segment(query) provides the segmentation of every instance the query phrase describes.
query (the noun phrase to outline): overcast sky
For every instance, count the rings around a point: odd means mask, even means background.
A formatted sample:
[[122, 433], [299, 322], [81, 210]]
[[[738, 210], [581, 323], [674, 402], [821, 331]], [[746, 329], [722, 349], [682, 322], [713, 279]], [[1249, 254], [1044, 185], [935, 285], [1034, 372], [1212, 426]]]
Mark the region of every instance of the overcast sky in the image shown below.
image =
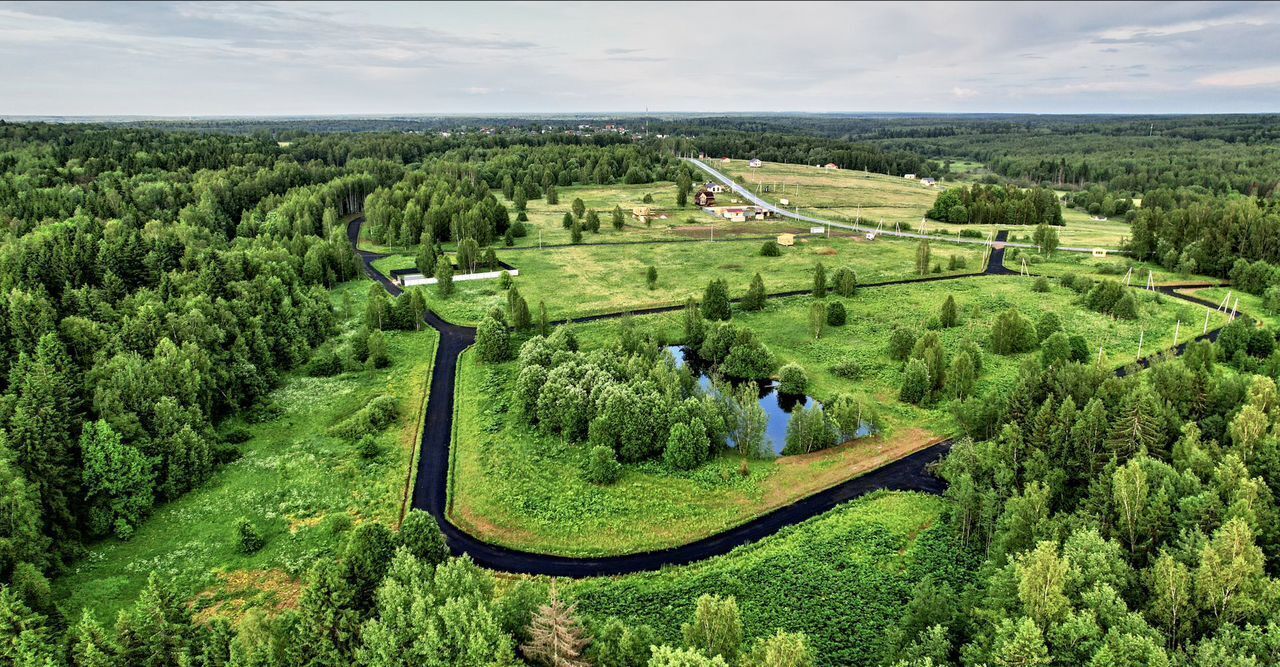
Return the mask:
[[1280, 111], [1280, 3], [1048, 3], [1004, 4], [644, 3], [382, 4], [368, 3], [52, 3], [0, 2], [0, 115], [278, 115], [695, 111], [1155, 112], [1160, 113]]

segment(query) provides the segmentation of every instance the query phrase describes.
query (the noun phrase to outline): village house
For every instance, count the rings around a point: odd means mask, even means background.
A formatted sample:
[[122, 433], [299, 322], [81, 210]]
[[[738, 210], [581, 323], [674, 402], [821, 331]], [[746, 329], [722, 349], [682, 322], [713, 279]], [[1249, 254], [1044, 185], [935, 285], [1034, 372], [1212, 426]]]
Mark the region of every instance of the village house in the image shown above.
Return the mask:
[[728, 164], [732, 161], [731, 160], [730, 158], [726, 156], [721, 159], [721, 163], [724, 164]]
[[715, 194], [707, 189], [702, 189], [695, 195], [694, 200], [695, 205], [699, 207], [709, 207], [715, 205]]
[[838, 170], [839, 166], [834, 163], [826, 163], [823, 168], [831, 170]]
[[909, 174], [904, 174], [903, 178], [909, 180], [915, 180], [916, 178], [916, 174], [912, 173], [907, 173]]
[[936, 179], [930, 177], [926, 177], [919, 180], [921, 183], [927, 186], [933, 186], [937, 183]]
[[762, 166], [762, 162], [759, 158], [754, 158], [749, 161], [748, 167], [753, 168], [759, 168]]

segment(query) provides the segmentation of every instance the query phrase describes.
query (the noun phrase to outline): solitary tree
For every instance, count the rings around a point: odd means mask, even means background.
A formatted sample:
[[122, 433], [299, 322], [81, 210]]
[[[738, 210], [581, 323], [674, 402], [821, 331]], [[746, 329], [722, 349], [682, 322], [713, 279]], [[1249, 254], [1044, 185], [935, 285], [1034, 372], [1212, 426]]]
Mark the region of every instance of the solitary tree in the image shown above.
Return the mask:
[[821, 262], [815, 265], [813, 288], [812, 291], [812, 297], [820, 299], [825, 298], [827, 289], [825, 268]]
[[657, 268], [651, 265], [647, 268], [646, 275], [646, 282], [648, 289], [652, 290], [656, 289], [658, 278]]
[[740, 304], [744, 311], [758, 311], [764, 309], [766, 298], [766, 294], [761, 274], [757, 273], [754, 276], [750, 285]]
[[825, 302], [816, 301], [810, 305], [809, 316], [810, 329], [814, 336], [815, 340], [820, 339], [826, 324], [827, 314]]
[[611, 222], [614, 229], [620, 231], [624, 228], [625, 220], [623, 212], [620, 206], [616, 205], [611, 214]]
[[941, 308], [939, 319], [940, 325], [944, 328], [952, 328], [958, 324], [958, 309], [954, 297], [949, 294], [943, 304]]
[[918, 275], [923, 276], [929, 272], [930, 268], [931, 253], [928, 239], [921, 239], [917, 247], [915, 268]]
[[571, 204], [572, 212], [575, 218], [581, 219], [585, 213], [586, 209], [583, 200], [580, 198], [575, 198]]
[[727, 284], [723, 279], [713, 279], [708, 284], [704, 292], [701, 309], [703, 317], [710, 320], [729, 320], [732, 314]]
[[590, 642], [576, 617], [576, 604], [564, 605], [553, 585], [550, 602], [540, 607], [533, 617], [527, 632], [531, 640], [520, 647], [525, 657], [547, 667], [591, 667], [591, 663], [583, 655]]

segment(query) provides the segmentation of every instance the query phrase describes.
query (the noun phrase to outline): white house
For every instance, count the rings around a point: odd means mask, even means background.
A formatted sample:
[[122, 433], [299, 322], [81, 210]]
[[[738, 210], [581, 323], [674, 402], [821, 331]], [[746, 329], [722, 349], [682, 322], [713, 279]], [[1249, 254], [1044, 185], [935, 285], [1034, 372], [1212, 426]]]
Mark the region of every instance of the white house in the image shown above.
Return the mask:
[[907, 173], [909, 174], [904, 174], [903, 178], [909, 180], [915, 180], [916, 178], [916, 174], [912, 173]]
[[919, 179], [921, 183], [927, 186], [933, 186], [937, 183], [936, 179], [930, 177], [925, 178]]
[[762, 165], [762, 160], [754, 158], [749, 161], [749, 167], [754, 168], [760, 168]]
[[709, 185], [707, 189], [711, 192], [715, 194], [721, 194], [725, 191], [724, 186], [718, 183], [714, 183]]

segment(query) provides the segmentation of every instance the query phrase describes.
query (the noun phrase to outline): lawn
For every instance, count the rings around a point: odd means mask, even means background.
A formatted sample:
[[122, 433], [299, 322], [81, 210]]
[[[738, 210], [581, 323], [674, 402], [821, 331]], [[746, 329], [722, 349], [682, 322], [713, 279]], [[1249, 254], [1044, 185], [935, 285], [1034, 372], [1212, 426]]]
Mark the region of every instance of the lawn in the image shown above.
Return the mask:
[[[154, 571], [175, 583], [182, 595], [190, 597], [199, 616], [234, 615], [253, 605], [279, 610], [295, 605], [301, 590], [300, 578], [318, 559], [330, 558], [344, 537], [341, 531], [355, 522], [378, 521], [393, 525], [399, 521], [410, 465], [420, 440], [417, 417], [424, 404], [438, 336], [434, 331], [386, 333], [392, 365], [389, 369], [348, 372], [324, 379], [293, 372], [271, 396], [271, 417], [254, 424], [236, 418], [220, 428], [245, 427], [253, 437], [237, 447], [242, 457], [220, 468], [207, 483], [177, 500], [159, 507], [126, 543], [113, 538], [90, 545], [87, 554], [54, 583], [54, 592], [68, 618], [77, 619], [82, 608], [91, 609], [100, 621], [113, 622], [117, 611], [131, 603]], [[373, 461], [364, 461], [349, 442], [326, 434], [327, 429], [383, 393], [400, 398], [400, 420], [379, 436], [382, 451]], [[333, 290], [340, 312], [350, 313], [344, 329], [349, 333], [358, 323], [369, 282], [355, 281]], [[266, 536], [266, 547], [251, 556], [239, 553], [234, 538], [235, 522], [242, 517], [250, 518]]]
[[598, 619], [614, 616], [653, 627], [663, 642], [681, 643], [680, 625], [691, 617], [697, 598], [705, 593], [736, 597], [748, 642], [779, 630], [805, 633], [818, 666], [890, 664], [891, 633], [921, 580], [930, 575], [959, 592], [972, 578], [978, 559], [955, 541], [942, 519], [947, 509], [945, 500], [922, 494], [881, 492], [855, 501], [734, 552], [699, 563], [655, 572], [565, 583], [565, 590], [584, 615]]
[[[761, 240], [743, 241], [568, 247], [540, 250], [498, 252], [498, 258], [520, 270], [515, 282], [536, 316], [538, 303], [544, 300], [551, 320], [683, 303], [689, 297], [699, 298], [712, 278], [725, 279], [733, 296], [743, 295], [755, 273], [760, 272], [769, 293], [811, 288], [815, 264], [821, 262], [829, 274], [841, 265], [855, 269], [862, 284], [914, 277], [915, 241], [881, 239], [870, 243], [862, 238], [812, 238], [800, 240], [795, 247], [783, 248], [781, 257], [764, 257], [759, 254]], [[445, 319], [459, 323], [476, 323], [492, 306], [505, 304], [505, 295], [494, 280], [455, 284], [456, 292], [450, 299], [441, 299], [433, 287], [425, 290], [430, 306]], [[934, 260], [945, 271], [951, 254], [963, 258], [967, 267], [950, 273], [980, 272], [984, 247], [935, 244], [932, 251]], [[646, 269], [654, 265], [658, 274], [657, 288], [650, 290], [645, 283]], [[378, 267], [397, 268], [404, 260], [386, 259]]]

